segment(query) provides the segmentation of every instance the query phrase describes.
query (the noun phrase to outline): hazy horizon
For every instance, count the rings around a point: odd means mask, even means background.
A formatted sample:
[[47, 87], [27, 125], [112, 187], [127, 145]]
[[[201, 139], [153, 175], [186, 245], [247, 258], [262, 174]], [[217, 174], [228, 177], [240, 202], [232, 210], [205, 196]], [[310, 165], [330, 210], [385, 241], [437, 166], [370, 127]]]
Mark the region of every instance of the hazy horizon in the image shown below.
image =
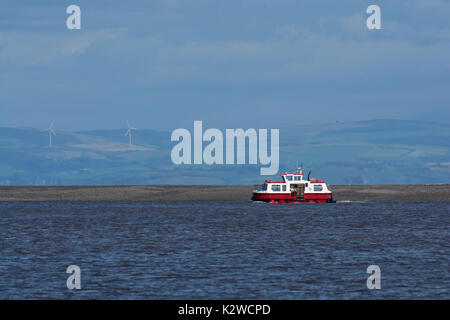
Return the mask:
[[[314, 122], [304, 123], [301, 125], [315, 125], [319, 124], [324, 125], [330, 125], [338, 123], [362, 123], [366, 122], [387, 121], [412, 122], [446, 125], [450, 125], [450, 121], [434, 121], [412, 120], [401, 119], [387, 118], [381, 118], [377, 119], [364, 119], [352, 121], [345, 121], [323, 122]], [[72, 133], [94, 131], [123, 130], [127, 129], [125, 121], [123, 126], [109, 127], [88, 128], [81, 130], [80, 129], [66, 130], [63, 128], [59, 128], [56, 120], [54, 126], [55, 131], [65, 132]], [[51, 121], [50, 120], [47, 124], [40, 127], [22, 126], [0, 126], [0, 128], [19, 129], [26, 129], [43, 130], [47, 129]], [[158, 129], [146, 127], [141, 127], [136, 130], [146, 130], [160, 132], [169, 132], [175, 128], [162, 129]], [[288, 126], [280, 127], [279, 129], [295, 127], [299, 125], [293, 124]], [[205, 128], [213, 128], [209, 126], [208, 127], [208, 123], [203, 122]], [[191, 126], [188, 126], [185, 128], [190, 129], [193, 125], [193, 119]], [[236, 127], [246, 129], [250, 127]], [[134, 124], [131, 120], [130, 123], [134, 125]], [[223, 129], [222, 127], [218, 127], [219, 129]]]

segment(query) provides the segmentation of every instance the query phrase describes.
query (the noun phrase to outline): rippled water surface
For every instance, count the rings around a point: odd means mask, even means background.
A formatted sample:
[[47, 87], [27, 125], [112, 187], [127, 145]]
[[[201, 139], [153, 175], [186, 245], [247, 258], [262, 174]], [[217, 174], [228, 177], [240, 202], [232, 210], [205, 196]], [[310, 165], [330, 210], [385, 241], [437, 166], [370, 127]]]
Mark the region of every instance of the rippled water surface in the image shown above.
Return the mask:
[[[449, 299], [449, 222], [450, 202], [384, 202], [317, 204], [264, 204], [245, 202], [2, 202], [0, 206], [0, 298], [117, 299], [313, 299], [431, 298]], [[367, 290], [367, 267], [374, 264], [381, 268], [381, 290]], [[81, 268], [81, 290], [68, 290], [66, 268], [74, 264]]]

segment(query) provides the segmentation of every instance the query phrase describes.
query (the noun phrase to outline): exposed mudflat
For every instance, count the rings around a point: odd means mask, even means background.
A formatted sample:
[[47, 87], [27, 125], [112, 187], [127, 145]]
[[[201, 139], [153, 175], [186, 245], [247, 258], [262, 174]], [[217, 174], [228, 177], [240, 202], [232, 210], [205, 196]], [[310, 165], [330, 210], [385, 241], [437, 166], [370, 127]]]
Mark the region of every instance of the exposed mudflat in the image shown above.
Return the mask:
[[[184, 201], [194, 200], [198, 201], [235, 200], [250, 200], [254, 186], [202, 186], [197, 185], [193, 186], [4, 186], [0, 187], [0, 201], [57, 201], [61, 200], [68, 201], [154, 201], [158, 200], [165, 201], [175, 200]], [[349, 200], [355, 201], [378, 200], [423, 201], [450, 201], [450, 185], [341, 185], [329, 186], [333, 193], [333, 198], [338, 201]]]

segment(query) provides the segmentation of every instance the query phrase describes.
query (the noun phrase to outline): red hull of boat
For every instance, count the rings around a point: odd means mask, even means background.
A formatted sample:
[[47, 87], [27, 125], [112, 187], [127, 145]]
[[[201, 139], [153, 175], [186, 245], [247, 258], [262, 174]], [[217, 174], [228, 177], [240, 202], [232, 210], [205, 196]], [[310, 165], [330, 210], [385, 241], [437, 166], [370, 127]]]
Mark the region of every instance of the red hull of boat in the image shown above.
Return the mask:
[[303, 198], [298, 199], [295, 194], [281, 194], [259, 193], [253, 193], [252, 201], [275, 202], [284, 203], [301, 202], [324, 203], [334, 202], [332, 198], [332, 193], [316, 194], [305, 194]]

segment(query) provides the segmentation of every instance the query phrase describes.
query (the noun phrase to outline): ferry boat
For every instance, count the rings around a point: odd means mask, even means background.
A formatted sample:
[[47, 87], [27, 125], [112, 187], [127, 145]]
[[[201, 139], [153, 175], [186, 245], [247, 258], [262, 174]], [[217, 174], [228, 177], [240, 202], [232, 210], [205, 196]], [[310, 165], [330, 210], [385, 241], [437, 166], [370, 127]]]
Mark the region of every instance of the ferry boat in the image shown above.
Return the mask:
[[261, 189], [253, 191], [252, 200], [274, 203], [276, 202], [281, 203], [302, 202], [325, 203], [335, 202], [332, 197], [332, 193], [328, 188], [326, 183], [320, 179], [309, 179], [310, 171], [306, 180], [303, 177], [303, 173], [302, 168], [298, 168], [296, 173], [283, 173], [281, 176], [283, 181], [279, 182], [274, 182], [270, 180], [266, 180]]

